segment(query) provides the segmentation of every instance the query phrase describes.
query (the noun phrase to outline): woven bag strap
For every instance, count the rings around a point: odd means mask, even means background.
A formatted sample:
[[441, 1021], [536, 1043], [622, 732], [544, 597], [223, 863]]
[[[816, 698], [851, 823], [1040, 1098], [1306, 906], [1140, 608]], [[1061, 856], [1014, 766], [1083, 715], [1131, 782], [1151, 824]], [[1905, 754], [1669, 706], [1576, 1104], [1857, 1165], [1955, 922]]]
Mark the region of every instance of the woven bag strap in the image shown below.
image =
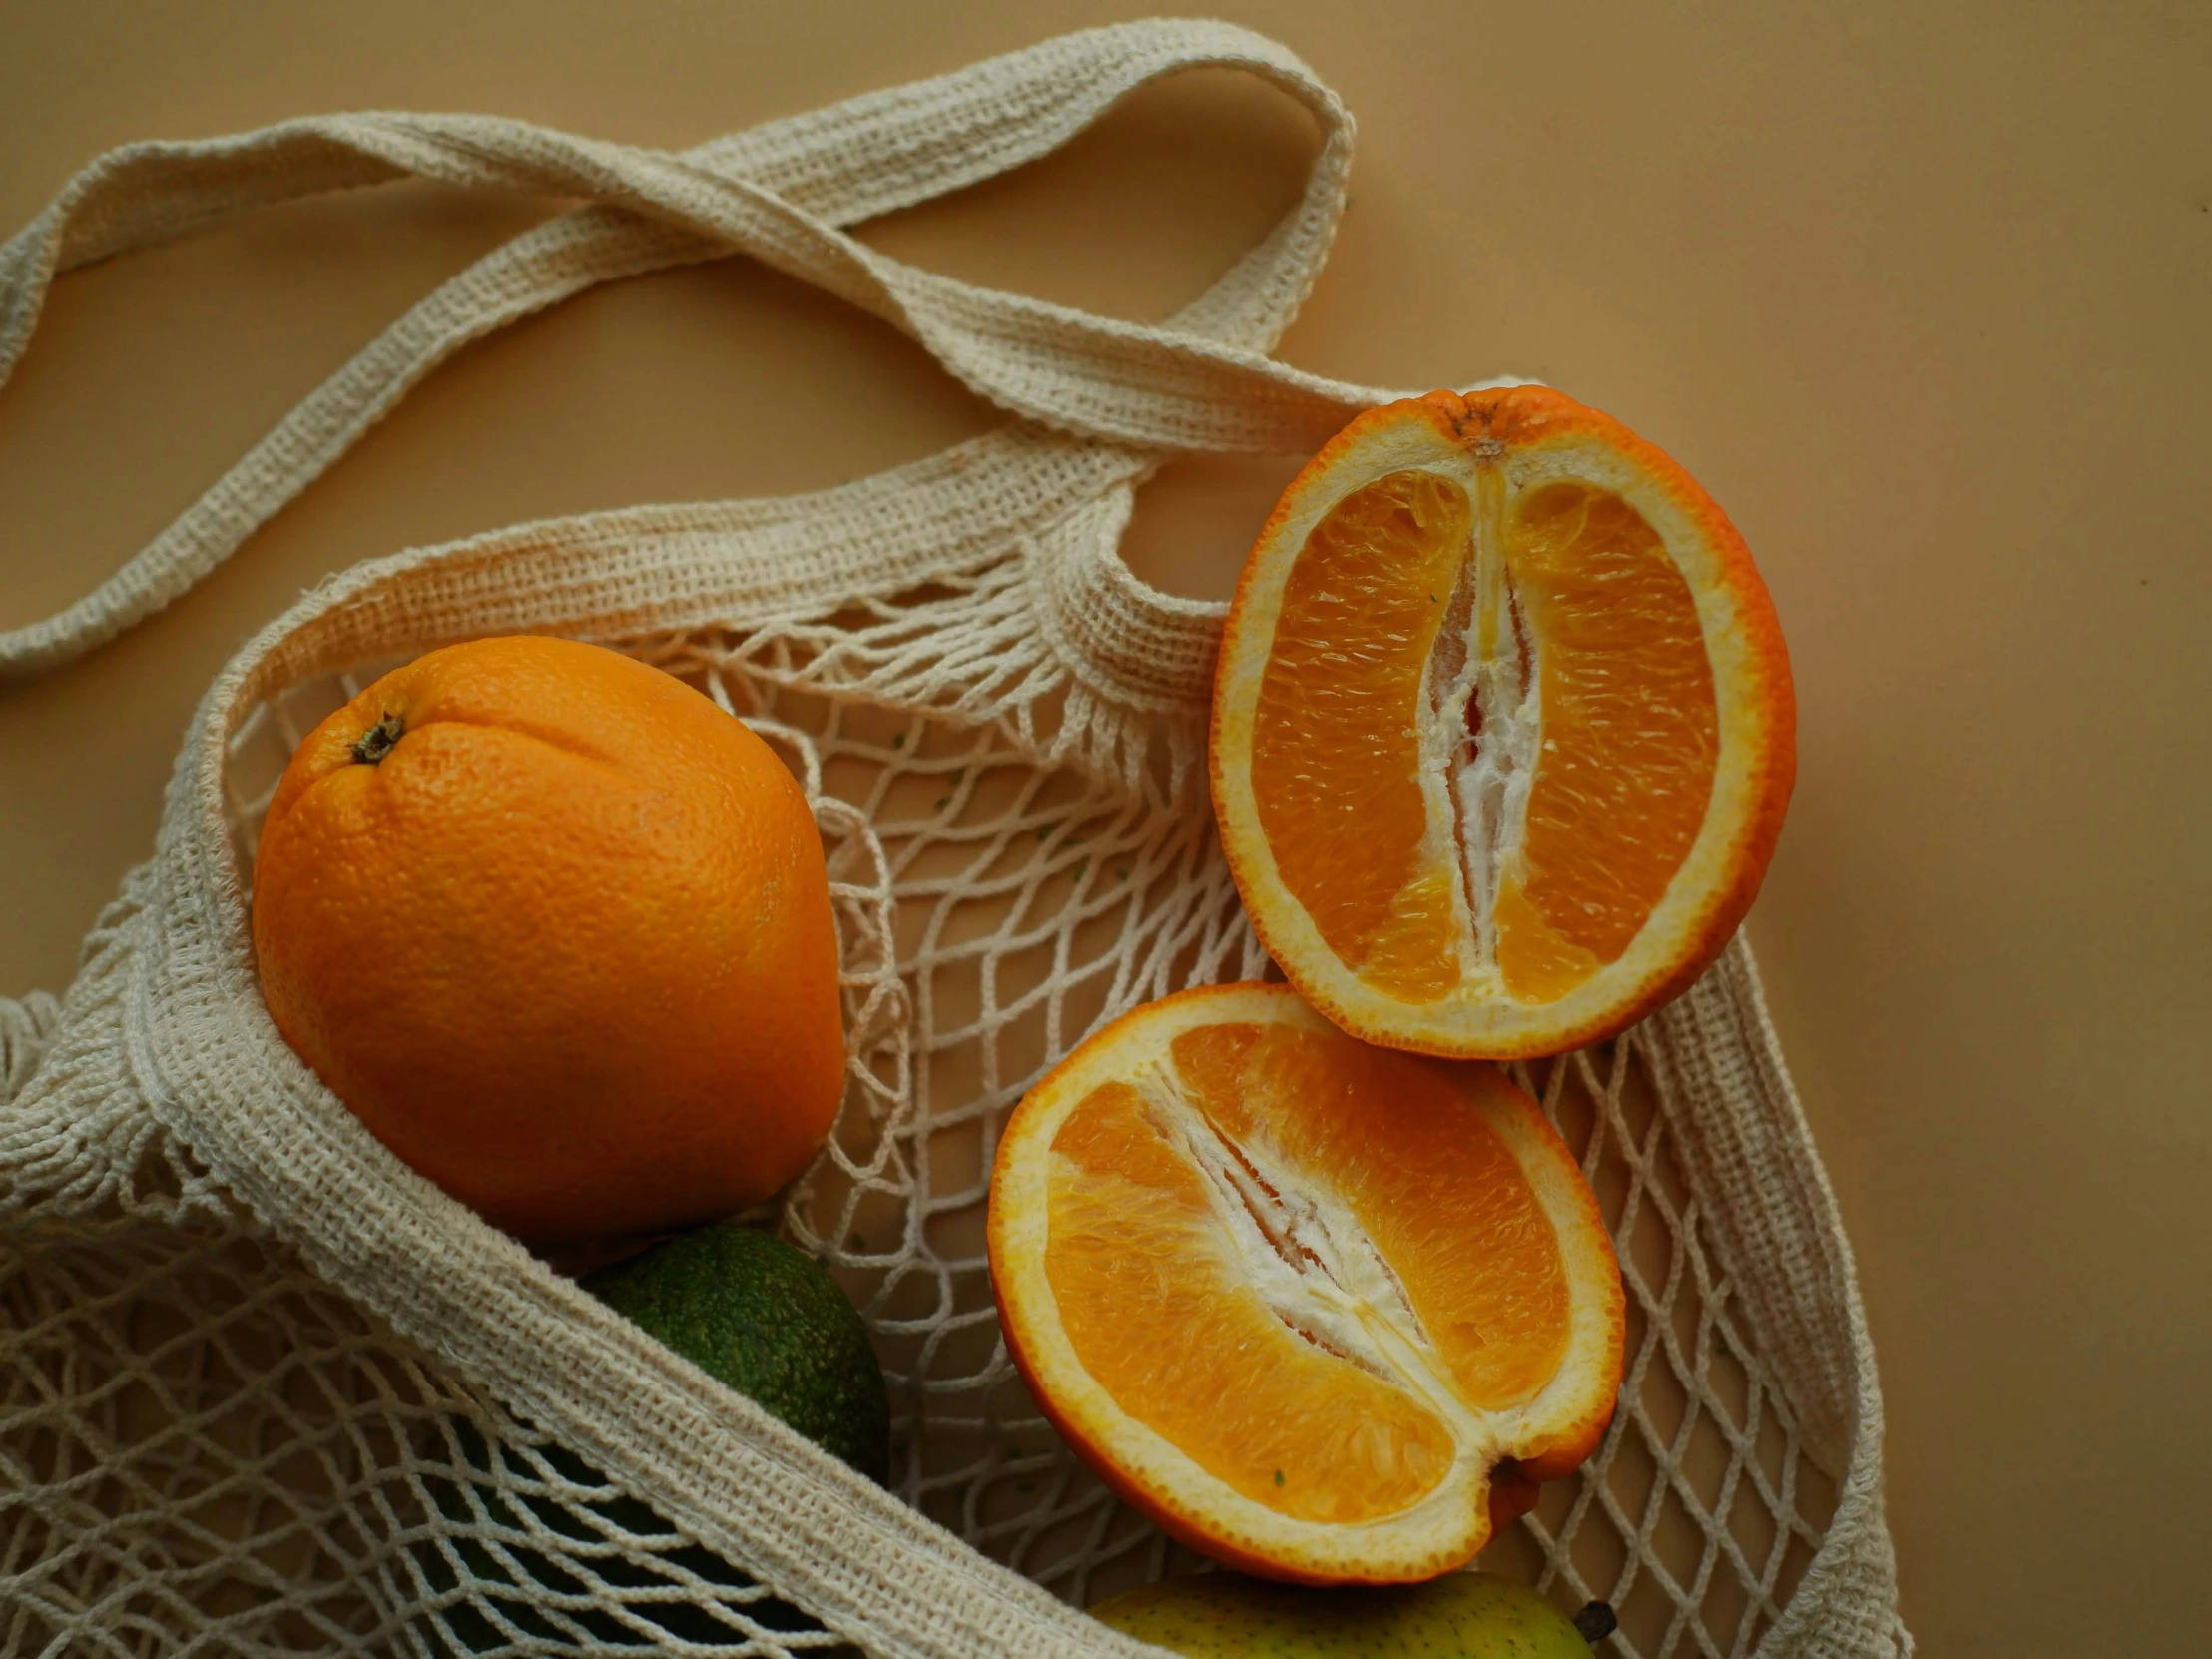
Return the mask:
[[[377, 113], [310, 118], [216, 140], [125, 145], [87, 166], [0, 253], [0, 384], [19, 360], [56, 274], [249, 209], [408, 176], [581, 199], [591, 203], [521, 235], [438, 287], [303, 401], [176, 521], [91, 594], [44, 620], [0, 633], [0, 680], [27, 677], [78, 657], [178, 598], [337, 459], [426, 373], [465, 344], [602, 281], [741, 252], [847, 300], [912, 336], [968, 387], [1019, 416], [1078, 435], [1160, 450], [1311, 451], [1357, 410], [1396, 395], [1298, 372], [1265, 355], [1308, 293], [1341, 215], [1353, 127], [1338, 98], [1284, 47], [1230, 24], [1152, 20], [1080, 32], [949, 74], [723, 137], [681, 154], [602, 142], [516, 121], [473, 115]], [[1315, 115], [1323, 140], [1300, 203], [1202, 296], [1162, 326], [1126, 322], [928, 273], [870, 249], [841, 228], [970, 185], [1055, 150], [1144, 81], [1197, 66], [1246, 69], [1282, 88]]]

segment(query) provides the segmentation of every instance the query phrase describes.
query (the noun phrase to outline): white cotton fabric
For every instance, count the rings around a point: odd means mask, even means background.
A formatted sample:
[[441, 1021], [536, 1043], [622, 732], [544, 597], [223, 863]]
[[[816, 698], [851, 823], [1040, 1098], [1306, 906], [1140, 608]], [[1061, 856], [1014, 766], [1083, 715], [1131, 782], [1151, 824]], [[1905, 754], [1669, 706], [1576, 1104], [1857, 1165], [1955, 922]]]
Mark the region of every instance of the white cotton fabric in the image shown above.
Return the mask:
[[[35, 676], [141, 622], [206, 575], [459, 346], [601, 281], [742, 251], [891, 322], [1012, 419], [988, 435], [901, 469], [806, 497], [635, 508], [526, 525], [364, 564], [328, 582], [257, 636], [209, 687], [180, 755], [153, 860], [126, 879], [66, 996], [0, 1000], [0, 1649], [21, 1654], [552, 1653], [648, 1643], [670, 1653], [798, 1653], [842, 1639], [871, 1654], [967, 1658], [1143, 1652], [1071, 1608], [1113, 1576], [1151, 1577], [1181, 1559], [1066, 1456], [1020, 1393], [996, 1338], [978, 1232], [995, 1129], [1029, 1081], [1101, 1019], [1185, 984], [1263, 970], [1212, 838], [1202, 783], [1204, 719], [1221, 610], [1147, 589], [1117, 556], [1135, 487], [1174, 452], [1314, 450], [1357, 411], [1397, 394], [1305, 375], [1268, 356], [1319, 272], [1342, 207], [1352, 125], [1332, 92], [1281, 46], [1218, 22], [1146, 22], [1096, 30], [671, 154], [476, 115], [342, 114], [207, 142], [133, 144], [92, 164], [0, 252], [0, 376], [15, 366], [54, 275], [251, 207], [412, 175], [583, 200], [443, 284], [307, 399], [157, 540], [77, 605], [0, 637], [0, 676]], [[270, 781], [308, 720], [374, 667], [459, 639], [521, 630], [605, 641], [689, 677], [776, 742], [807, 785], [830, 852], [843, 954], [852, 1080], [833, 1142], [781, 1208], [782, 1228], [846, 1278], [884, 1354], [901, 1425], [896, 1491], [877, 1489], [687, 1365], [395, 1161], [282, 1044], [258, 995], [247, 924], [253, 834]], [[1615, 1043], [1519, 1073], [1563, 1122], [1611, 1208], [1642, 1330], [1608, 1447], [1527, 1527], [1561, 1599], [1646, 1597], [1665, 1633], [1612, 1651], [1875, 1657], [1907, 1653], [1880, 1495], [1881, 1401], [1847, 1242], [1740, 943], [1683, 1000]], [[1055, 148], [1143, 81], [1197, 65], [1257, 73], [1312, 111], [1324, 141], [1301, 204], [1199, 300], [1159, 327], [1116, 320], [931, 275], [870, 250], [842, 227], [978, 182]], [[605, 1514], [611, 1494], [642, 1497], [677, 1530], [644, 1533]], [[989, 900], [980, 934], [945, 918]]]

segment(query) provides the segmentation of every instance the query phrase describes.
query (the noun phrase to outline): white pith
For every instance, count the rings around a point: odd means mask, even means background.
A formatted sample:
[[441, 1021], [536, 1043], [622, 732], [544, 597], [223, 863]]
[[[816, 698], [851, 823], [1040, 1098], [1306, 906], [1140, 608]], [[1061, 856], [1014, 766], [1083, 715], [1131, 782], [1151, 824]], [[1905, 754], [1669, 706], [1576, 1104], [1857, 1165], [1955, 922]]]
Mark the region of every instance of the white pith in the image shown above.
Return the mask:
[[[1270, 1241], [1244, 1195], [1252, 1185], [1223, 1167], [1236, 1158], [1204, 1124], [1195, 1148], [1243, 1274], [1291, 1331], [1322, 1342], [1411, 1393], [1443, 1422], [1454, 1443], [1453, 1465], [1427, 1493], [1403, 1510], [1351, 1524], [1293, 1518], [1231, 1488], [1160, 1433], [1123, 1412], [1116, 1398], [1086, 1372], [1060, 1326], [1057, 1295], [1045, 1273], [1052, 1143], [1071, 1112], [1099, 1085], [1134, 1082], [1149, 1107], [1157, 1103], [1172, 1039], [1193, 1026], [1229, 1021], [1293, 1024], [1327, 1032], [1328, 1023], [1285, 986], [1249, 985], [1183, 993], [1131, 1015], [1124, 1025], [1143, 1023], [1142, 1038], [1112, 1028], [1092, 1039], [1022, 1104], [993, 1177], [992, 1263], [1009, 1329], [1037, 1382], [1064, 1421], [1129, 1480], [1210, 1536], [1304, 1576], [1354, 1578], [1428, 1575], [1464, 1561], [1486, 1538], [1489, 1471], [1500, 1458], [1527, 1455], [1608, 1402], [1618, 1364], [1619, 1280], [1601, 1231], [1592, 1234], [1587, 1192], [1570, 1157], [1532, 1109], [1504, 1109], [1470, 1089], [1468, 1102], [1510, 1146], [1561, 1246], [1569, 1294], [1568, 1343], [1557, 1373], [1532, 1398], [1506, 1410], [1478, 1411], [1457, 1398], [1399, 1284], [1343, 1203], [1316, 1200], [1312, 1176], [1292, 1183], [1266, 1147], [1242, 1150], [1278, 1194], [1303, 1194], [1285, 1207], [1284, 1237], [1321, 1248], [1313, 1272], [1295, 1270]], [[1166, 1123], [1178, 1127], [1198, 1114], [1169, 1086]], [[1175, 1341], [1164, 1333], [1132, 1333], [1133, 1341]]]
[[[1426, 851], [1452, 872], [1463, 973], [1495, 974], [1497, 940], [1494, 909], [1500, 875], [1510, 865], [1522, 838], [1541, 726], [1541, 685], [1534, 654], [1535, 641], [1516, 623], [1516, 607], [1501, 541], [1512, 488], [1500, 466], [1474, 456], [1452, 481], [1467, 494], [1472, 512], [1470, 543], [1445, 611], [1416, 718], [1424, 798], [1429, 813]], [[1470, 704], [1481, 711], [1481, 739], [1469, 739], [1467, 721]], [[1452, 477], [1445, 467], [1422, 469]]]
[[[1685, 507], [1621, 450], [1579, 434], [1477, 456], [1425, 418], [1375, 424], [1286, 497], [1283, 512], [1256, 548], [1224, 642], [1213, 761], [1217, 778], [1235, 781], [1219, 793], [1221, 830], [1251, 909], [1264, 916], [1268, 945], [1301, 986], [1324, 1006], [1388, 1010], [1366, 1035], [1437, 1052], [1509, 1054], [1552, 1051], [1549, 1044], [1517, 1038], [1532, 1007], [1509, 994], [1495, 965], [1494, 898], [1518, 848], [1541, 731], [1539, 678], [1530, 664], [1530, 696], [1518, 697], [1518, 650], [1510, 629], [1499, 533], [1515, 498], [1552, 481], [1573, 481], [1616, 493], [1654, 529], [1692, 593], [1713, 674], [1720, 739], [1712, 792], [1700, 832], [1635, 938], [1619, 958], [1541, 1008], [1544, 1032], [1617, 1024], [1613, 1012], [1667, 979], [1680, 964], [1680, 939], [1702, 923], [1714, 894], [1732, 883], [1737, 844], [1754, 816], [1774, 739], [1762, 697], [1746, 694], [1767, 672], [1746, 645], [1720, 552]], [[1416, 717], [1427, 828], [1423, 856], [1451, 872], [1459, 950], [1459, 983], [1432, 1003], [1397, 1002], [1368, 987], [1335, 953], [1280, 875], [1249, 786], [1256, 709], [1290, 572], [1322, 517], [1353, 491], [1403, 469], [1430, 472], [1461, 487], [1474, 507], [1472, 546], [1461, 576], [1500, 624], [1489, 664], [1477, 648], [1454, 674], [1432, 678]], [[1465, 695], [1478, 689], [1484, 700], [1482, 742], [1471, 758], [1463, 755]]]
[[1156, 1130], [1181, 1147], [1204, 1176], [1214, 1212], [1234, 1251], [1234, 1269], [1289, 1330], [1413, 1395], [1450, 1427], [1455, 1442], [1469, 1439], [1474, 1417], [1453, 1393], [1443, 1362], [1399, 1281], [1343, 1199], [1307, 1173], [1296, 1172], [1261, 1136], [1235, 1142], [1191, 1105], [1169, 1056], [1163, 1053], [1133, 1078]]

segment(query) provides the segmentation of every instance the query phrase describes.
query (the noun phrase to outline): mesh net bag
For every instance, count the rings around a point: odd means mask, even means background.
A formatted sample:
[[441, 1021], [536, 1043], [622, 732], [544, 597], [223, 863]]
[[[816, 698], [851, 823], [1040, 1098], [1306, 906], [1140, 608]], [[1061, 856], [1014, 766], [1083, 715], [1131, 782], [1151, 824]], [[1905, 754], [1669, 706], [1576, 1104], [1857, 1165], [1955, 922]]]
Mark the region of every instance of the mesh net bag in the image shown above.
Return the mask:
[[[1204, 713], [1221, 608], [1164, 597], [1133, 579], [1116, 552], [1137, 485], [1176, 451], [1309, 451], [1383, 392], [1300, 374], [1266, 355], [1315, 277], [1341, 209], [1351, 127], [1333, 94], [1281, 47], [1219, 23], [1144, 23], [1095, 31], [670, 155], [484, 118], [370, 114], [303, 121], [217, 142], [133, 145], [96, 161], [0, 253], [0, 374], [17, 360], [54, 274], [255, 205], [413, 174], [582, 200], [443, 285], [307, 400], [163, 536], [78, 606], [0, 639], [0, 673], [35, 674], [143, 619], [214, 566], [460, 344], [599, 281], [743, 251], [905, 329], [1010, 422], [927, 461], [812, 496], [627, 510], [527, 525], [354, 568], [252, 640], [206, 693], [181, 754], [152, 861], [127, 877], [66, 993], [0, 1005], [0, 1650], [21, 1655], [577, 1654], [1132, 1655], [1145, 1650], [1075, 1611], [1108, 1590], [1200, 1565], [1106, 1492], [1056, 1441], [1005, 1359], [984, 1265], [985, 1184], [998, 1128], [1027, 1085], [1104, 1019], [1177, 988], [1266, 972], [1214, 841], [1203, 786]], [[829, 857], [841, 952], [849, 1079], [831, 1143], [763, 1221], [830, 1267], [865, 1316], [893, 1391], [894, 1480], [881, 1490], [672, 1355], [394, 1160], [282, 1045], [257, 995], [245, 916], [259, 816], [291, 746], [318, 717], [390, 664], [446, 642], [524, 630], [602, 641], [690, 680], [772, 742], [807, 788]], [[1610, 1044], [1518, 1069], [1581, 1157], [1618, 1241], [1632, 1309], [1622, 1407], [1599, 1453], [1486, 1554], [1569, 1604], [1610, 1599], [1631, 1655], [1904, 1655], [1880, 1494], [1880, 1397], [1848, 1249], [1740, 941], [1684, 999]], [[1194, 305], [1152, 328], [971, 286], [885, 259], [839, 228], [974, 182], [1052, 149], [1145, 79], [1203, 64], [1260, 74], [1311, 109], [1325, 139], [1302, 203]]]

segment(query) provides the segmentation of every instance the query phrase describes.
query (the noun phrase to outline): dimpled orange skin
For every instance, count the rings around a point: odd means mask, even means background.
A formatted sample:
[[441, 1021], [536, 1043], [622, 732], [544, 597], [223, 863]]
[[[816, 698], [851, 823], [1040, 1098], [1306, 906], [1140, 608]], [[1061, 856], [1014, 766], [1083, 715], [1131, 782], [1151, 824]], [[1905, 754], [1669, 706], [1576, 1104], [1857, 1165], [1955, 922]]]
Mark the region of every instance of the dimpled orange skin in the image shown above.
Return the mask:
[[[1651, 977], [1606, 1017], [1568, 1026], [1534, 1017], [1515, 1039], [1465, 1047], [1415, 1043], [1369, 1020], [1304, 975], [1272, 936], [1274, 920], [1256, 896], [1233, 843], [1223, 847], [1255, 934], [1309, 1002], [1340, 1026], [1370, 1042], [1433, 1053], [1504, 1060], [1554, 1054], [1608, 1039], [1685, 992], [1725, 948], [1756, 898], [1785, 818], [1794, 785], [1796, 712], [1793, 681], [1783, 632], [1747, 546], [1725, 513], [1678, 462], [1614, 418], [1545, 386], [1519, 386], [1465, 394], [1444, 390], [1368, 410], [1349, 423], [1294, 478], [1255, 542], [1265, 547], [1310, 488], [1322, 485], [1337, 462], [1373, 425], [1418, 417], [1466, 448], [1492, 443], [1510, 448], [1556, 436], [1588, 435], [1619, 451], [1662, 488], [1697, 525], [1719, 557], [1725, 583], [1736, 597], [1750, 684], [1763, 703], [1767, 735], [1751, 786], [1757, 806], [1736, 829], [1729, 854], [1734, 879], [1710, 893], [1666, 972]], [[1232, 782], [1222, 771], [1220, 735], [1228, 696], [1218, 681], [1210, 726], [1210, 785], [1219, 818]], [[1244, 626], [1257, 570], [1253, 559], [1242, 574], [1225, 625], [1224, 665], [1232, 655], [1227, 643]]]
[[[702, 1223], [770, 1195], [798, 1174], [830, 1129], [842, 1088], [843, 1062], [835, 935], [821, 844], [804, 794], [770, 748], [732, 716], [674, 677], [604, 648], [548, 638], [508, 636], [436, 650], [381, 679], [307, 735], [277, 785], [258, 843], [252, 923], [264, 994], [279, 1032], [341, 1101], [402, 1160], [500, 1228], [535, 1242], [604, 1241]], [[357, 759], [355, 746], [390, 716], [400, 731], [380, 760]]]

